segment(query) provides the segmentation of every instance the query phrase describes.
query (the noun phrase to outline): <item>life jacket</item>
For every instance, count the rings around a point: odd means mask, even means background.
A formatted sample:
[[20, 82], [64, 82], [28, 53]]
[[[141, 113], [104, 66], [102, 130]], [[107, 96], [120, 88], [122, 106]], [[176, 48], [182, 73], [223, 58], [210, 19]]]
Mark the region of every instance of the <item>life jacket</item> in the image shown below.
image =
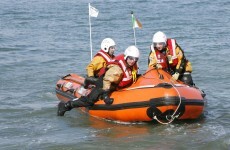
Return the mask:
[[170, 58], [173, 60], [169, 61], [169, 65], [172, 67], [175, 67], [178, 63], [178, 58], [176, 54], [176, 40], [174, 39], [167, 39], [167, 45], [168, 51], [167, 55], [172, 57]]
[[[106, 61], [106, 65], [113, 60], [115, 56], [113, 55], [112, 57], [102, 50], [101, 50], [93, 57], [98, 56], [104, 57], [102, 58]], [[106, 69], [104, 66], [103, 68], [102, 68], [98, 71], [97, 76], [99, 77], [103, 75], [105, 73]]]
[[135, 78], [136, 81], [136, 77], [133, 76], [136, 76], [138, 68], [137, 63], [133, 66], [132, 67], [128, 67], [126, 62], [124, 58], [124, 54], [122, 54], [120, 55], [116, 56], [114, 60], [115, 61], [113, 61], [108, 64], [115, 64], [117, 65], [122, 69], [123, 75], [122, 79], [118, 85], [119, 88], [122, 88], [132, 83], [132, 82], [136, 82], [132, 80]]
[[110, 62], [114, 57], [114, 54], [112, 57], [102, 50], [101, 50], [93, 57], [98, 56], [99, 56], [103, 57], [106, 62], [107, 65], [109, 61]]
[[[170, 67], [175, 67], [178, 63], [178, 59], [176, 55], [176, 40], [174, 39], [167, 39], [167, 41], [166, 54], [164, 54], [160, 51], [155, 49], [153, 45], [151, 45], [151, 48], [150, 48], [155, 55], [156, 60], [157, 58], [157, 63], [161, 65], [163, 69], [166, 69]], [[171, 58], [169, 61], [169, 57]]]
[[160, 51], [155, 49], [154, 48], [152, 44], [151, 46], [152, 54], [153, 52], [157, 61], [157, 64], [160, 64], [162, 67], [162, 69], [167, 69], [169, 67], [167, 61], [167, 56]]

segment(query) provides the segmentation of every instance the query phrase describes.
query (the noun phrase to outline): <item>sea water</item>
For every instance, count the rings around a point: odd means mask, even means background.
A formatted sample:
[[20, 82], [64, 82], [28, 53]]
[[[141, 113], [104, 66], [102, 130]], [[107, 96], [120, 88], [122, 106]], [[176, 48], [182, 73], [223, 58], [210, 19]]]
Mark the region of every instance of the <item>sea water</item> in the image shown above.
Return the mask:
[[[230, 84], [229, 80], [230, 74], [230, 48], [230, 2], [226, 0], [218, 0], [214, 1], [206, 0], [201, 1], [195, 0], [175, 1], [167, 0], [158, 1], [147, 0], [143, 1], [139, 0], [130, 1], [126, 0], [113, 0], [109, 1], [101, 0], [96, 1], [84, 0], [20, 0], [16, 1], [10, 0], [0, 0], [0, 98], [1, 102], [0, 109], [0, 146], [2, 150], [35, 149], [44, 149], [48, 150], [59, 149], [71, 150], [78, 149], [130, 149], [134, 150], [145, 149], [226, 149], [230, 149], [230, 91]], [[147, 61], [153, 34], [159, 30], [165, 32], [168, 37], [175, 38], [184, 51], [187, 59], [192, 62], [193, 70], [192, 76], [195, 84], [207, 94], [208, 105], [203, 118], [195, 121], [177, 122], [167, 125], [163, 125], [156, 123], [147, 123], [125, 124], [118, 122], [107, 121], [92, 117], [80, 111], [72, 110], [63, 117], [56, 116], [58, 100], [55, 94], [55, 85], [61, 76], [71, 73], [76, 73], [82, 75], [86, 74], [85, 68], [90, 61], [90, 37], [88, 7], [88, 3], [99, 10], [98, 18], [91, 18], [91, 28], [93, 55], [100, 49], [100, 44], [103, 39], [109, 37], [115, 40], [117, 47], [116, 54], [123, 53], [128, 46], [134, 44], [134, 34], [131, 22], [131, 10], [143, 25], [142, 29], [135, 28], [136, 43], [140, 51], [140, 73], [144, 73], [147, 68]]]

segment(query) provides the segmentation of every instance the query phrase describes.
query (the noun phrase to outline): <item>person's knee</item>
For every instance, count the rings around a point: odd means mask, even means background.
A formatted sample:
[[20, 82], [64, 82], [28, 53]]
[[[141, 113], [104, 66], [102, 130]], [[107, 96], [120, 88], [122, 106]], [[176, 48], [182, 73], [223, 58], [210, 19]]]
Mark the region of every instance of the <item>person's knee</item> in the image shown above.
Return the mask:
[[103, 94], [103, 90], [100, 88], [94, 88], [88, 96], [88, 102], [93, 103], [97, 102], [99, 98], [100, 95]]

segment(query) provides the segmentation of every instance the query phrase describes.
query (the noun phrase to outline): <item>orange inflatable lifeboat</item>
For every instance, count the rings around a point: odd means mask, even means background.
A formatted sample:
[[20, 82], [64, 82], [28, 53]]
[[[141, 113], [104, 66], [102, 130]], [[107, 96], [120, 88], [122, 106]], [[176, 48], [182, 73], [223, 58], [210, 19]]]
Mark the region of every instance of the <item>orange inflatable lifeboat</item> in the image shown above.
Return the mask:
[[[119, 121], [126, 122], [149, 121], [156, 120], [161, 123], [165, 124], [170, 123], [175, 119], [179, 120], [186, 119], [197, 119], [203, 114], [206, 102], [205, 96], [204, 92], [200, 90], [196, 87], [192, 87], [184, 84], [184, 83], [173, 80], [171, 75], [164, 71], [163, 70], [149, 69], [144, 74], [139, 77], [137, 81], [130, 86], [121, 90], [115, 91], [112, 93], [110, 97], [115, 99], [112, 105], [106, 105], [102, 99], [96, 102], [94, 106], [85, 108], [79, 108], [93, 116], [106, 119]], [[81, 86], [84, 82], [84, 78], [76, 74], [69, 74], [58, 81], [56, 85], [56, 94], [59, 100], [66, 102], [70, 100], [76, 99], [83, 95], [86, 95], [90, 93], [91, 89], [85, 89]]]

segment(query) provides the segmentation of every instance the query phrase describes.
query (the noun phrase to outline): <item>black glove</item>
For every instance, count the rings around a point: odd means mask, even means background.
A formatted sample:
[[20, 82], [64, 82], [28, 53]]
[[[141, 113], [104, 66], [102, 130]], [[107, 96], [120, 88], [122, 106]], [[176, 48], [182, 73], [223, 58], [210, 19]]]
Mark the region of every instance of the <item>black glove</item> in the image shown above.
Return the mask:
[[113, 103], [114, 99], [109, 97], [108, 97], [104, 99], [105, 104], [107, 105], [111, 105]]
[[107, 91], [105, 91], [102, 96], [102, 98], [104, 101], [106, 105], [111, 105], [113, 103], [114, 99], [109, 97], [109, 92]]
[[84, 83], [84, 88], [89, 88], [87, 87], [91, 84], [95, 85], [95, 84], [98, 80], [98, 79], [92, 76], [90, 77], [86, 77]]

